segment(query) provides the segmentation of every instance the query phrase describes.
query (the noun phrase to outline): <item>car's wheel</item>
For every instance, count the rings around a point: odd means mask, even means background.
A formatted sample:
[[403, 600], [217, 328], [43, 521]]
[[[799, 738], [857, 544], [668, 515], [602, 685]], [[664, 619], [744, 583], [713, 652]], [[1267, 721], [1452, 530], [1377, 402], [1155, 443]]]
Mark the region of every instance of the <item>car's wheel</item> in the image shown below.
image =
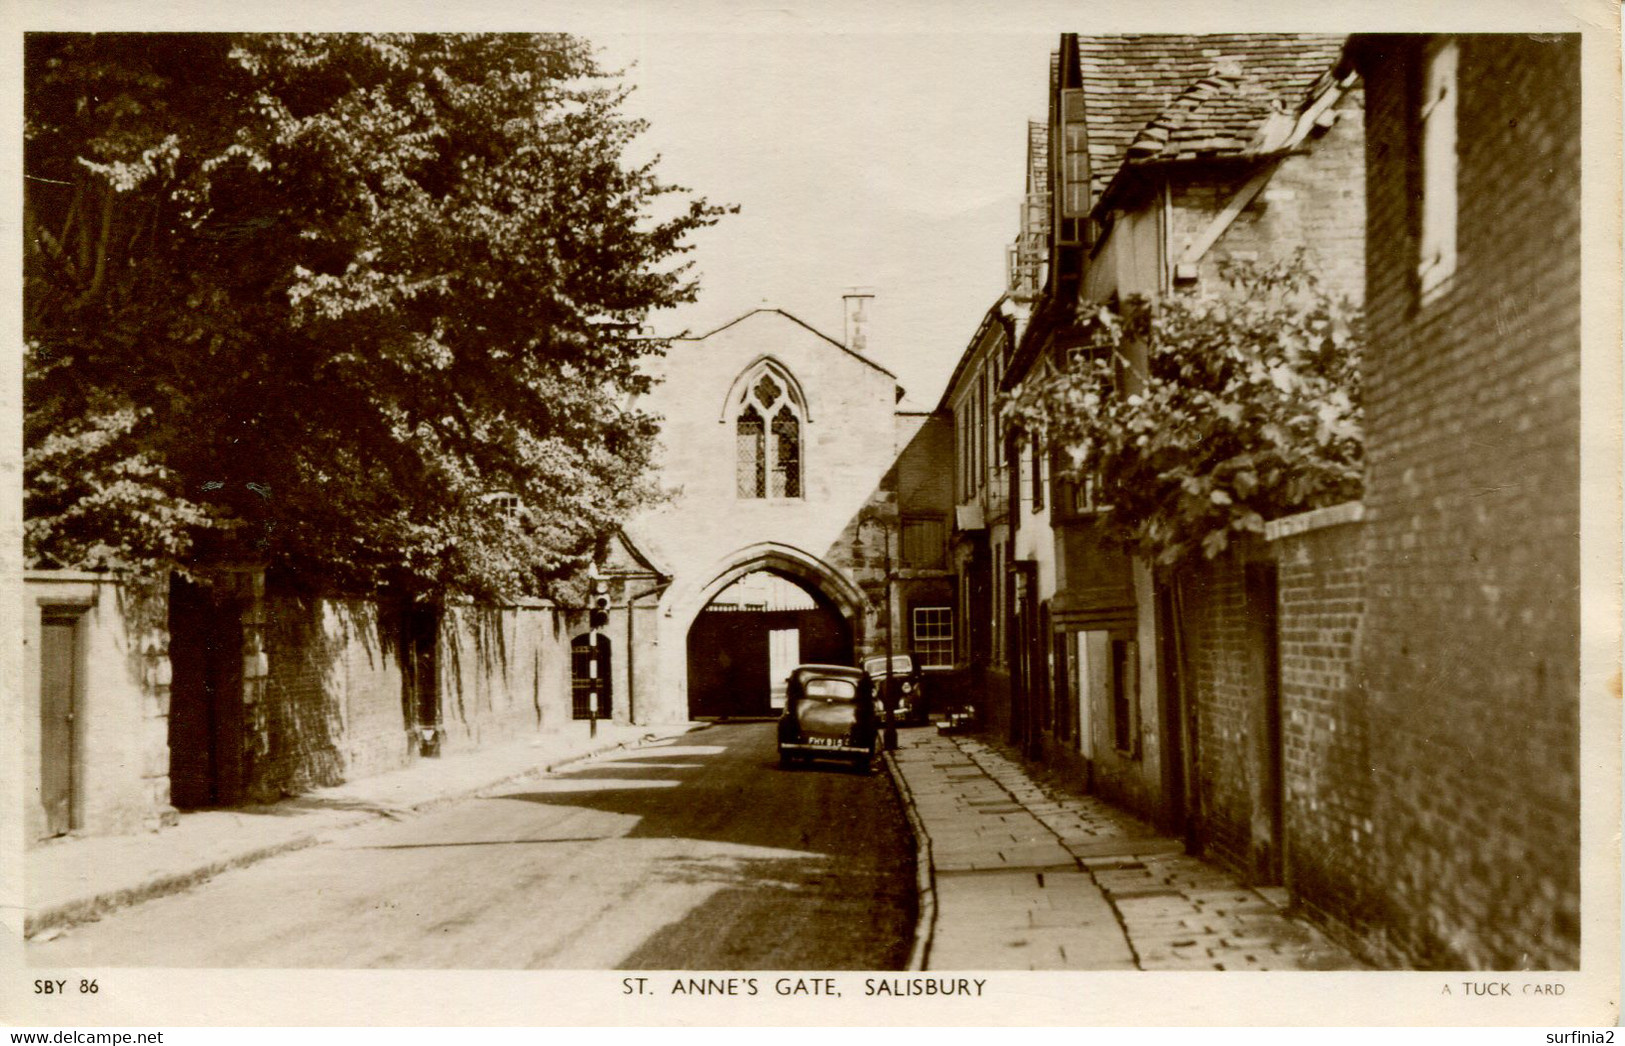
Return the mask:
[[780, 749], [778, 754], [779, 760], [779, 765], [781, 769], [793, 769], [799, 761], [795, 754], [785, 749]]

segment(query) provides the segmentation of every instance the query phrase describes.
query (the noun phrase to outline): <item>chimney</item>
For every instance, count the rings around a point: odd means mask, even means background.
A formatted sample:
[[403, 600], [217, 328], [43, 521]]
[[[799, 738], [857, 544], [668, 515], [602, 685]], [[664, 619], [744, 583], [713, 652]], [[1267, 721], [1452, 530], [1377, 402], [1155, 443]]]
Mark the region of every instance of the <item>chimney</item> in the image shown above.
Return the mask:
[[868, 333], [872, 303], [875, 295], [872, 287], [854, 287], [848, 289], [843, 295], [845, 323], [845, 346], [858, 354], [866, 354]]

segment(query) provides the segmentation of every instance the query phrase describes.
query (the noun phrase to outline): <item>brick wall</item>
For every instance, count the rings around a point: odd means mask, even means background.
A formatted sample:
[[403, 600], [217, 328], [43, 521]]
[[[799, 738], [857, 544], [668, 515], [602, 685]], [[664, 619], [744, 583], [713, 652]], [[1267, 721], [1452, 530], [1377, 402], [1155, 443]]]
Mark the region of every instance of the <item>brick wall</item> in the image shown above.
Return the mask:
[[[1210, 854], [1257, 874], [1274, 857], [1296, 900], [1380, 964], [1444, 968], [1569, 968], [1578, 960], [1578, 511], [1579, 495], [1578, 46], [1510, 37], [1462, 37], [1460, 41], [1457, 267], [1441, 294], [1425, 303], [1417, 295], [1410, 117], [1421, 51], [1418, 38], [1380, 38], [1361, 46], [1366, 95], [1369, 343], [1364, 379], [1368, 461], [1363, 515], [1343, 507], [1272, 524], [1279, 665], [1279, 750], [1273, 748], [1258, 636], [1250, 634], [1246, 577], [1233, 560], [1209, 565], [1184, 590], [1188, 691], [1198, 723], [1198, 837]], [[1260, 830], [1271, 830], [1272, 762], [1279, 764], [1280, 846], [1276, 856], [1260, 845]]]
[[[1301, 247], [1324, 285], [1356, 302], [1364, 294], [1364, 165], [1363, 92], [1355, 88], [1334, 106], [1338, 121], [1320, 137], [1311, 139], [1304, 150], [1283, 160], [1261, 192], [1254, 197], [1202, 259], [1198, 270], [1203, 286], [1221, 286], [1220, 268], [1226, 261], [1269, 261], [1285, 258]], [[1175, 261], [1253, 174], [1251, 169], [1226, 178], [1219, 169], [1199, 171], [1172, 180], [1169, 245]]]
[[1271, 544], [1278, 567], [1280, 682], [1284, 782], [1283, 811], [1285, 880], [1295, 899], [1320, 920], [1358, 938], [1361, 951], [1384, 966], [1403, 961], [1386, 939], [1381, 898], [1382, 857], [1374, 847], [1375, 821], [1371, 777], [1373, 761], [1370, 701], [1362, 684], [1358, 660], [1365, 604], [1364, 547], [1359, 503], [1290, 518]]
[[1369, 351], [1366, 370], [1368, 623], [1363, 640], [1372, 745], [1373, 847], [1383, 866], [1375, 870], [1399, 948], [1426, 966], [1571, 967], [1578, 961], [1579, 142], [1578, 44], [1511, 36], [1459, 37], [1458, 260], [1454, 277], [1435, 302], [1419, 304], [1412, 285], [1415, 254], [1407, 218], [1407, 84], [1418, 55], [1393, 41], [1369, 49], [1363, 61], [1369, 104]]
[[1265, 685], [1254, 627], [1249, 617], [1243, 565], [1239, 557], [1229, 555], [1188, 572], [1180, 581], [1185, 659], [1185, 699], [1195, 710], [1197, 756], [1195, 833], [1203, 853], [1242, 871], [1253, 866], [1255, 794], [1260, 772], [1254, 749], [1261, 731], [1259, 699]]

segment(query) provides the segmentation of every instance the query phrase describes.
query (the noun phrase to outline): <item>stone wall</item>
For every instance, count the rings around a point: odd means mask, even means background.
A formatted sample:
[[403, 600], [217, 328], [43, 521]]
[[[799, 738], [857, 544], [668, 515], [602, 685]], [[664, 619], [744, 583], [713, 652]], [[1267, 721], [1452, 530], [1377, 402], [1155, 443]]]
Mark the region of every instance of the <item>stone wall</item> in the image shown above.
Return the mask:
[[[252, 661], [256, 628], [263, 653], [257, 698], [253, 678], [244, 681], [252, 709], [249, 796], [263, 801], [408, 765], [420, 756], [422, 739], [407, 720], [397, 636], [398, 622], [370, 602], [307, 597], [273, 592], [245, 617], [245, 676]], [[435, 655], [440, 714], [435, 742], [441, 752], [472, 749], [529, 732], [556, 729], [570, 719], [570, 644], [564, 613], [549, 605], [539, 605], [453, 608], [441, 613]]]
[[[570, 640], [565, 613], [549, 605], [538, 604], [495, 608], [461, 608], [442, 618], [439, 669], [444, 744], [447, 750], [463, 749], [559, 726], [570, 719]], [[617, 721], [625, 721], [624, 676], [615, 679], [614, 708]]]
[[103, 575], [66, 571], [29, 571], [23, 584], [23, 734], [25, 839], [31, 844], [51, 834], [42, 802], [41, 632], [46, 618], [71, 619], [75, 659], [71, 774], [71, 830], [89, 834], [110, 834], [152, 827], [175, 814], [169, 803], [167, 722], [170, 672], [167, 637], [161, 626], [163, 599], [124, 588]]
[[[654, 635], [638, 654], [654, 658], [658, 685], [639, 697], [638, 717], [645, 722], [674, 722], [688, 719], [688, 631], [693, 621], [722, 585], [749, 569], [772, 569], [825, 596], [846, 619], [860, 654], [877, 648], [888, 546], [894, 570], [899, 556], [899, 506], [895, 465], [900, 450], [916, 440], [935, 446], [937, 433], [920, 434], [925, 417], [897, 413], [898, 388], [895, 377], [869, 360], [778, 309], [762, 308], [700, 338], [677, 340], [659, 366], [661, 380], [641, 406], [662, 417], [657, 476], [670, 497], [626, 526], [627, 537], [673, 582], [661, 594]], [[799, 496], [740, 496], [738, 417], [747, 402], [760, 405], [761, 367], [770, 367], [774, 395], [784, 394], [801, 420]]]
[[[204, 590], [231, 623], [219, 657], [240, 658], [241, 670], [224, 674], [232, 691], [196, 698], [226, 703], [221, 717], [200, 706], [196, 714], [232, 724], [218, 737], [170, 730], [171, 650], [200, 643], [200, 636], [171, 635], [167, 592], [137, 590], [100, 575], [38, 570], [25, 580], [29, 611], [25, 616], [25, 772], [29, 788], [24, 827], [31, 842], [53, 835], [42, 800], [46, 755], [41, 751], [41, 631], [47, 621], [71, 621], [74, 651], [74, 735], [70, 753], [73, 833], [114, 834], [150, 827], [174, 816], [169, 787], [177, 764], [193, 775], [222, 774], [230, 779], [211, 792], [206, 776], [194, 782], [195, 803], [266, 802], [408, 765], [420, 757], [420, 739], [408, 721], [396, 633], [399, 624], [368, 601], [332, 599], [270, 588], [252, 571], [229, 571]], [[581, 623], [551, 605], [453, 609], [442, 615], [437, 648], [441, 751], [465, 750], [534, 732], [557, 730], [570, 720], [570, 629]], [[212, 744], [217, 752], [172, 763], [171, 745]]]

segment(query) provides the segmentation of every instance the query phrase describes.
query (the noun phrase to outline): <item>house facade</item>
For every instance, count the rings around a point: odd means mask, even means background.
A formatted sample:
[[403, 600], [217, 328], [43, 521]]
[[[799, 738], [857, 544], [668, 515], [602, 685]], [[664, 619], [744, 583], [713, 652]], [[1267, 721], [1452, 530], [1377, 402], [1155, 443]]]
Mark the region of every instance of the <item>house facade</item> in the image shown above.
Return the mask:
[[[1302, 34], [1095, 36], [1066, 34], [1053, 61], [1041, 202], [1047, 206], [1041, 279], [1026, 326], [998, 380], [1003, 393], [1065, 360], [1083, 340], [1075, 323], [1080, 306], [1107, 304], [1131, 308], [1169, 294], [1222, 293], [1228, 264], [1279, 262], [1301, 252], [1323, 282], [1357, 300], [1362, 281], [1362, 125], [1358, 84], [1333, 72], [1342, 38]], [[1173, 597], [1149, 567], [1103, 540], [1093, 488], [1065, 478], [1055, 449], [1022, 434], [1008, 434], [1004, 446], [1011, 510], [1011, 597], [1002, 608], [1012, 664], [1008, 735], [1032, 755], [1063, 768], [1105, 796], [1171, 828], [1183, 828], [1201, 779], [1191, 761], [1194, 721], [1183, 714], [1177, 675], [1183, 655], [1169, 645]], [[1121, 393], [1132, 394], [1145, 368], [1144, 349], [1131, 346], [1121, 368]]]
[[958, 634], [963, 638], [957, 649], [956, 668], [968, 701], [979, 710], [983, 727], [1005, 736], [1011, 730], [1010, 678], [1005, 619], [1002, 612], [1010, 586], [1012, 501], [997, 403], [1000, 377], [1023, 318], [1022, 307], [1010, 296], [1001, 296], [987, 313], [947, 383], [937, 415], [952, 429], [951, 473], [953, 482], [952, 571], [957, 580]]
[[[1010, 294], [991, 309], [965, 351], [940, 409], [955, 424], [956, 526], [953, 538], [967, 666], [983, 680], [984, 726], [1089, 790], [1184, 835], [1188, 848], [1272, 885], [1375, 965], [1435, 968], [1572, 968], [1579, 959], [1579, 69], [1577, 37], [1264, 36], [1062, 37], [1053, 65], [1043, 179], [1030, 179], [1024, 230], [1014, 249]], [[981, 382], [1008, 394], [1078, 351], [1078, 307], [1109, 303], [1129, 312], [1172, 295], [1223, 293], [1227, 265], [1302, 257], [1324, 286], [1367, 308], [1362, 387], [1366, 459], [1363, 498], [1267, 521], [1262, 536], [1168, 574], [1102, 540], [1103, 492], [1066, 479], [1057, 451], [1004, 424], [995, 394], [984, 407]], [[1116, 369], [1116, 395], [1134, 394], [1146, 348], [1129, 340]], [[1003, 449], [1002, 478], [983, 456], [987, 435]]]

